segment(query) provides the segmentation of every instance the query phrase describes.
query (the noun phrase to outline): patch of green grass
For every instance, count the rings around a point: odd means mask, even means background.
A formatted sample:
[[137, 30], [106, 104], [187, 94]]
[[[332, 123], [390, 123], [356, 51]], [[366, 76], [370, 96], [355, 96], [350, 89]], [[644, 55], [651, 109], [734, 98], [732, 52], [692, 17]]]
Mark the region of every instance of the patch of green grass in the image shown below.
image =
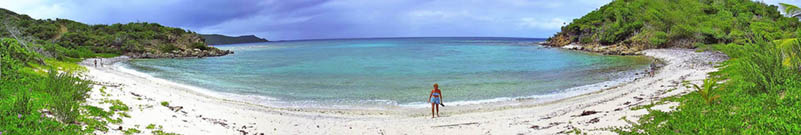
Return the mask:
[[165, 101], [162, 101], [160, 104], [163, 106], [168, 107], [169, 106], [169, 102]]
[[114, 99], [116, 100], [108, 100], [101, 102], [104, 103], [109, 103], [113, 105], [108, 108], [112, 111], [128, 111], [130, 108], [125, 104], [121, 101], [119, 100]]
[[180, 135], [182, 134], [173, 133], [165, 132], [161, 130], [155, 130], [151, 132], [153, 133], [151, 134], [156, 135]]
[[118, 115], [121, 117], [130, 118], [131, 116], [127, 113], [123, 112], [119, 112]]
[[[794, 134], [801, 133], [801, 104], [801, 67], [789, 66], [784, 66], [780, 64], [787, 59], [795, 59], [793, 55], [786, 55], [792, 52], [797, 52], [801, 50], [794, 50], [790, 51], [777, 47], [773, 44], [759, 39], [753, 39], [757, 43], [741, 45], [728, 45], [718, 48], [732, 58], [721, 65], [719, 71], [710, 73], [710, 78], [706, 80], [702, 86], [694, 85], [697, 91], [672, 99], [680, 103], [673, 112], [663, 112], [656, 110], [650, 110], [648, 114], [639, 119], [639, 123], [628, 129], [614, 129], [621, 134], [756, 134]], [[801, 43], [794, 43], [792, 48], [801, 48]], [[718, 80], [726, 80], [719, 84]]]
[[148, 129], [153, 130], [150, 132], [154, 135], [181, 135], [176, 133], [171, 133], [163, 131], [163, 126], [159, 125], [158, 126], [157, 128], [155, 124], [150, 124], [145, 128]]
[[127, 135], [131, 135], [137, 133], [141, 133], [141, 131], [135, 128], [129, 128], [123, 132], [125, 133], [123, 134]]
[[[81, 67], [76, 64], [65, 61], [60, 61], [45, 57], [37, 52], [27, 49], [37, 44], [28, 44], [28, 48], [13, 39], [0, 38], [0, 76], [0, 131], [4, 134], [70, 134], [90, 134], [96, 131], [108, 131], [106, 118], [110, 117], [111, 113], [97, 107], [82, 105], [88, 97], [87, 91], [91, 91], [91, 86], [93, 82], [81, 79], [80, 75]], [[42, 113], [45, 109], [50, 113]]]
[[101, 93], [101, 95], [104, 95], [108, 93], [105, 91], [107, 88], [106, 86], [102, 86], [99, 90]]
[[148, 129], [155, 129], [155, 124], [150, 124], [145, 128]]

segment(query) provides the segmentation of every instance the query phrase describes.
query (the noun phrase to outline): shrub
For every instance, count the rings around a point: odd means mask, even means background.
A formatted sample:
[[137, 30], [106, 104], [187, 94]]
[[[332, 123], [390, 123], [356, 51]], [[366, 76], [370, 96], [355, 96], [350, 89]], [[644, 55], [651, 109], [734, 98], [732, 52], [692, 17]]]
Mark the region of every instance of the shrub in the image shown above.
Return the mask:
[[666, 33], [661, 31], [657, 31], [656, 33], [655, 31], [651, 37], [649, 37], [649, 42], [650, 44], [655, 46], [656, 47], [660, 47], [667, 42], [667, 35]]
[[162, 45], [159, 47], [159, 51], [163, 52], [164, 53], [168, 53], [173, 51], [174, 50], [178, 50], [179, 48], [173, 45], [165, 44], [166, 45]]
[[[734, 59], [724, 62], [724, 66], [722, 70], [729, 72], [730, 76], [742, 80], [744, 89], [752, 90], [752, 93], [775, 93], [784, 90], [781, 86], [789, 81], [788, 79], [797, 74], [794, 67], [783, 66], [783, 62], [794, 59], [794, 57], [787, 57], [784, 49], [778, 47], [773, 43], [760, 40], [757, 44], [737, 45], [728, 45], [721, 50], [727, 53], [728, 55]], [[793, 43], [792, 48], [800, 48], [801, 44], [797, 43]]]
[[[787, 50], [763, 39], [749, 39], [757, 42], [753, 44], [737, 45], [738, 44], [721, 45], [716, 49], [721, 50], [731, 57], [720, 66], [719, 71], [711, 73], [713, 79], [705, 80], [704, 88], [695, 87], [699, 90], [680, 97], [666, 98], [666, 100], [680, 103], [675, 112], [663, 112], [656, 110], [649, 110], [649, 114], [640, 118], [639, 122], [628, 129], [615, 129], [619, 134], [792, 134], [801, 133], [801, 107], [801, 74], [796, 67], [782, 65], [781, 62], [791, 57], [787, 55]], [[717, 90], [713, 85], [717, 77], [724, 81]], [[801, 48], [801, 43], [795, 42], [789, 46]]]
[[585, 44], [587, 44], [593, 42], [593, 40], [590, 36], [587, 36], [580, 38], [580, 43]]
[[720, 98], [720, 95], [717, 95], [717, 92], [719, 88], [717, 86], [718, 83], [716, 79], [712, 78], [710, 78], [704, 80], [703, 87], [699, 87], [698, 85], [694, 84], [692, 84], [693, 86], [699, 94], [708, 104], [712, 104], [717, 98]]
[[212, 47], [209, 47], [203, 43], [199, 42], [194, 43], [192, 44], [192, 48], [196, 48], [202, 50], [208, 50]]
[[160, 104], [163, 106], [168, 107], [169, 106], [169, 102], [165, 101], [162, 101]]
[[41, 88], [50, 95], [50, 98], [55, 102], [50, 104], [55, 115], [58, 119], [66, 123], [73, 123], [80, 114], [79, 109], [81, 104], [88, 96], [86, 93], [91, 90], [90, 83], [89, 81], [83, 80], [69, 72], [62, 73], [58, 73], [58, 71], [52, 69], [48, 72], [47, 81], [43, 81]]

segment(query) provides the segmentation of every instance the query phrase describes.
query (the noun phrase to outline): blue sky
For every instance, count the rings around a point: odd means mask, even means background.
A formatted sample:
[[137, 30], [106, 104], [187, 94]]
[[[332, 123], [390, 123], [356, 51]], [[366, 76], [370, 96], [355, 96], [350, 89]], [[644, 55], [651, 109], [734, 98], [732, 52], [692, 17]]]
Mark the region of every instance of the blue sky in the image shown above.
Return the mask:
[[[215, 33], [231, 35], [247, 35], [252, 34], [272, 40], [316, 39], [333, 38], [458, 36], [489, 37], [538, 37], [543, 38], [551, 36], [564, 24], [602, 6], [612, 0], [0, 0], [0, 7], [41, 19], [48, 18], [65, 18], [91, 24], [106, 24], [136, 22], [154, 22], [169, 26], [184, 28], [201, 33]], [[758, 0], [773, 4], [780, 2], [801, 4], [798, 0]]]

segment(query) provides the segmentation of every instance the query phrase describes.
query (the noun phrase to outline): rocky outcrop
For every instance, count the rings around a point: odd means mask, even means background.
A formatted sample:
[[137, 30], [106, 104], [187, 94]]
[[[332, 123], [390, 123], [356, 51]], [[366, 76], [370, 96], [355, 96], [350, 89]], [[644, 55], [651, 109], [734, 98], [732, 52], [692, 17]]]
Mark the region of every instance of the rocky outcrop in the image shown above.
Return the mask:
[[540, 44], [546, 46], [564, 48], [562, 49], [577, 50], [598, 53], [608, 55], [640, 55], [639, 51], [645, 50], [644, 49], [643, 45], [635, 43], [620, 43], [609, 45], [603, 45], [596, 42], [592, 42], [585, 44], [580, 43], [575, 40], [583, 35], [572, 34], [568, 32], [559, 32], [545, 42]]
[[59, 19], [53, 20], [49, 19], [43, 20], [39, 20], [1, 8], [0, 9], [0, 22], [7, 22], [3, 29], [10, 29], [8, 30], [0, 30], [0, 37], [4, 37], [14, 35], [24, 39], [32, 44], [54, 44], [62, 46], [68, 50], [47, 49], [45, 54], [50, 57], [84, 57], [84, 55], [77, 56], [62, 52], [80, 48], [85, 48], [96, 53], [120, 54], [134, 58], [164, 58], [187, 57], [202, 57], [223, 56], [234, 52], [226, 50], [221, 50], [209, 45], [200, 34], [179, 28], [175, 28], [161, 25], [157, 23], [139, 22], [133, 22], [125, 24], [97, 25], [92, 25], [65, 19]]
[[557, 33], [554, 37], [549, 38], [548, 41], [543, 44], [544, 45], [556, 47], [561, 47], [570, 44], [571, 42], [570, 36], [563, 32], [559, 32], [561, 33]]
[[227, 50], [212, 49], [208, 50], [193, 49], [189, 50], [173, 50], [172, 52], [162, 53], [153, 53], [149, 52], [141, 53], [129, 53], [125, 55], [128, 56], [132, 58], [177, 58], [198, 57], [196, 58], [211, 57], [222, 56], [235, 53], [233, 51]]
[[198, 58], [222, 56], [235, 53], [233, 51], [227, 50], [221, 50], [217, 48], [209, 46], [204, 42], [202, 37], [198, 34], [191, 33], [189, 34], [183, 34], [178, 36], [174, 36], [168, 37], [169, 41], [173, 42], [166, 44], [174, 46], [174, 48], [170, 50], [163, 50], [158, 48], [159, 44], [164, 44], [166, 43], [155, 41], [151, 42], [155, 45], [148, 46], [147, 51], [143, 52], [135, 53], [126, 53], [125, 55], [129, 56], [133, 58], [181, 58], [194, 57]]
[[231, 44], [250, 43], [267, 42], [269, 41], [263, 38], [260, 38], [254, 35], [250, 35], [236, 36], [236, 37], [217, 34], [200, 34], [203, 38], [207, 44], [216, 45]]
[[608, 45], [592, 44], [588, 44], [570, 43], [562, 45], [562, 43], [557, 43], [547, 42], [543, 44], [540, 44], [546, 46], [564, 48], [562, 49], [577, 50], [591, 52], [603, 54], [608, 55], [641, 55], [640, 51], [645, 49], [640, 47], [635, 46], [617, 45]]

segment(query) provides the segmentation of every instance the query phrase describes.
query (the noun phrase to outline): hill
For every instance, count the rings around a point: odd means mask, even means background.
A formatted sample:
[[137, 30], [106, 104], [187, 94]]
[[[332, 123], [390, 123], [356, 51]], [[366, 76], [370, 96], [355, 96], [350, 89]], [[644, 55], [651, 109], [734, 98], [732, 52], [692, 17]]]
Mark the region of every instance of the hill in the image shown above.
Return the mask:
[[573, 48], [608, 54], [632, 54], [638, 51], [651, 48], [668, 48], [672, 47], [691, 48], [711, 44], [725, 44], [732, 43], [739, 44], [752, 43], [751, 39], [758, 36], [767, 39], [784, 39], [798, 36], [799, 24], [797, 19], [782, 16], [775, 6], [748, 0], [615, 0], [584, 16], [574, 20], [547, 41], [546, 45], [561, 47], [574, 44]]
[[[693, 89], [689, 92], [667, 97], [656, 97], [659, 101], [639, 105], [631, 110], [643, 110], [649, 113], [634, 119], [623, 117], [619, 118], [631, 122], [631, 127], [617, 127], [610, 130], [625, 135], [656, 134], [795, 134], [801, 132], [801, 113], [801, 99], [801, 47], [799, 19], [786, 17], [778, 11], [779, 7], [749, 0], [615, 0], [563, 27], [562, 31], [549, 38], [546, 45], [558, 47], [579, 49], [607, 54], [633, 54], [641, 50], [656, 48], [696, 48], [709, 49], [725, 53], [730, 59], [720, 63], [707, 63], [714, 65], [718, 70], [707, 74], [706, 79], [686, 80], [679, 82], [672, 82], [675, 86]], [[696, 59], [708, 59], [708, 56], [681, 56]], [[795, 16], [798, 12], [789, 12], [788, 16]], [[677, 90], [664, 88], [668, 93]], [[572, 133], [582, 133], [577, 129], [573, 129]], [[666, 110], [657, 108], [671, 108]]]
[[0, 8], [0, 37], [9, 37], [17, 39], [21, 44], [29, 44], [45, 55], [61, 59], [66, 57], [75, 58], [84, 58], [95, 57], [99, 54], [114, 55], [126, 55], [136, 58], [194, 57], [220, 56], [232, 53], [231, 51], [223, 50], [207, 46], [199, 34], [178, 28], [167, 27], [156, 23], [138, 22], [125, 24], [99, 25], [90, 25], [65, 19], [34, 19], [26, 15], [18, 14], [8, 10]]
[[228, 44], [249, 43], [264, 42], [268, 42], [268, 40], [254, 36], [255, 35], [246, 35], [234, 37], [224, 35], [214, 34], [201, 34], [202, 38], [205, 39], [206, 44], [217, 45]]

